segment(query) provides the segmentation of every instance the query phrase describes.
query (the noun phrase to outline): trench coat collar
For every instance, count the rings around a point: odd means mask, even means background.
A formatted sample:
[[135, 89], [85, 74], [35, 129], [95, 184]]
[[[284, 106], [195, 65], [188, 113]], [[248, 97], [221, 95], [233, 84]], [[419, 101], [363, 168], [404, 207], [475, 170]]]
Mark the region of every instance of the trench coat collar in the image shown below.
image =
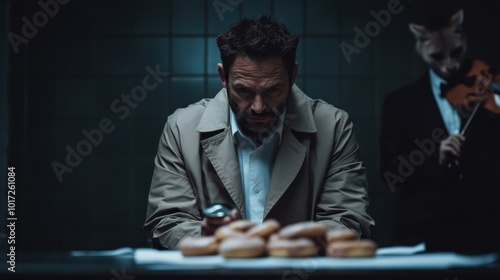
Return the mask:
[[227, 97], [227, 93], [225, 88], [222, 88], [217, 94], [208, 104], [202, 116], [197, 128], [197, 131], [201, 133], [212, 132], [229, 128], [229, 105]]
[[[287, 112], [285, 116], [285, 126], [289, 126], [291, 129], [299, 132], [312, 133], [316, 133], [316, 127], [311, 106], [311, 99], [304, 94], [296, 85], [293, 85], [292, 90], [287, 105]], [[217, 94], [208, 104], [204, 112], [197, 128], [197, 131], [201, 133], [212, 132], [229, 128], [229, 107], [226, 88], [222, 88]]]
[[287, 114], [285, 117], [285, 126], [289, 126], [291, 130], [308, 133], [314, 133], [317, 131], [313, 115], [312, 108], [312, 100], [307, 96], [295, 85], [293, 85], [291, 94], [287, 104]]

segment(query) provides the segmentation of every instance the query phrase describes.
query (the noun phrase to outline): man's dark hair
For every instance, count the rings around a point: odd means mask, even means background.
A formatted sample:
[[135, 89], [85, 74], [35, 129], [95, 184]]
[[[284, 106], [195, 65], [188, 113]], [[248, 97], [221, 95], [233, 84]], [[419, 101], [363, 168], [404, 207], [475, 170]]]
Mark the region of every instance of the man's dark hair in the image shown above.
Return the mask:
[[236, 58], [240, 56], [245, 56], [255, 61], [277, 57], [281, 57], [284, 66], [287, 71], [290, 78], [291, 79], [295, 65], [296, 51], [298, 43], [298, 37], [292, 36], [283, 22], [267, 16], [262, 16], [257, 19], [244, 18], [239, 22], [231, 26], [229, 30], [224, 34], [217, 36], [217, 44], [220, 50], [222, 63], [225, 70], [226, 81], [228, 79], [230, 70]]

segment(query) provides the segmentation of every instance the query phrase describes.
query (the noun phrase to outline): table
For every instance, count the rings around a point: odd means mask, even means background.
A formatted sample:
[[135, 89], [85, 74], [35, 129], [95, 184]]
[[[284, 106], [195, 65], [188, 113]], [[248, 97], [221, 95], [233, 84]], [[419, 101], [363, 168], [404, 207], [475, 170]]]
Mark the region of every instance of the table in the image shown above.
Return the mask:
[[198, 257], [183, 257], [179, 251], [163, 251], [147, 248], [122, 248], [106, 251], [79, 251], [43, 253], [20, 253], [16, 262], [16, 273], [11, 273], [5, 268], [0, 273], [0, 279], [40, 279], [42, 275], [46, 279], [104, 279], [108, 280], [175, 279], [201, 279], [207, 276], [217, 279], [287, 279], [291, 280], [322, 279], [429, 279], [452, 280], [475, 279], [500, 279], [500, 253], [495, 252], [478, 254], [460, 254], [452, 252], [425, 252], [425, 244], [409, 247], [397, 247], [379, 248], [375, 257], [371, 258], [345, 259], [326, 257], [299, 258], [295, 259], [266, 257], [251, 259], [224, 259], [221, 255]]

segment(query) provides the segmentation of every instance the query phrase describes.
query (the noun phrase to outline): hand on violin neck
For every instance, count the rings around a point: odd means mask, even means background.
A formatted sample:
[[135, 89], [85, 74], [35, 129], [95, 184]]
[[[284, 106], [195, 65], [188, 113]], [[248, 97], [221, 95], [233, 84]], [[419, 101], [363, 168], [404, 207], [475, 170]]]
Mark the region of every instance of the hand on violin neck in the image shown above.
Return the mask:
[[439, 164], [443, 166], [443, 165], [447, 165], [453, 160], [460, 158], [461, 151], [462, 145], [465, 140], [464, 136], [460, 134], [455, 134], [449, 136], [440, 143], [439, 152]]

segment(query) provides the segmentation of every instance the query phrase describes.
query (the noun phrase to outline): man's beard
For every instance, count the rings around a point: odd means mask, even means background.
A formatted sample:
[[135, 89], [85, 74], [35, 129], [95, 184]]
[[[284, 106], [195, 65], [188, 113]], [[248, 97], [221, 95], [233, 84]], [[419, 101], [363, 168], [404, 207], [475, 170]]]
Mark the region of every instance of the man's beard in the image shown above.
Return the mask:
[[[251, 138], [260, 142], [268, 136], [272, 134], [279, 126], [279, 119], [284, 110], [286, 103], [277, 108], [276, 112], [267, 110], [259, 114], [255, 113], [253, 110], [249, 109], [245, 111], [241, 111], [236, 103], [231, 97], [228, 90], [228, 98], [229, 104], [232, 110], [236, 117], [238, 123], [244, 134]], [[258, 123], [252, 124], [248, 123], [246, 119], [248, 117], [270, 117], [270, 121], [266, 123]]]

